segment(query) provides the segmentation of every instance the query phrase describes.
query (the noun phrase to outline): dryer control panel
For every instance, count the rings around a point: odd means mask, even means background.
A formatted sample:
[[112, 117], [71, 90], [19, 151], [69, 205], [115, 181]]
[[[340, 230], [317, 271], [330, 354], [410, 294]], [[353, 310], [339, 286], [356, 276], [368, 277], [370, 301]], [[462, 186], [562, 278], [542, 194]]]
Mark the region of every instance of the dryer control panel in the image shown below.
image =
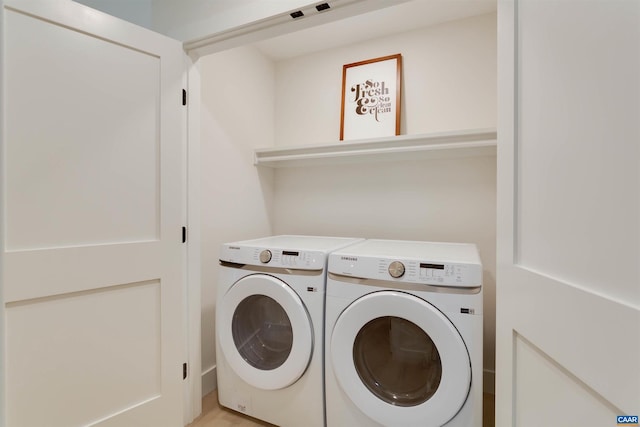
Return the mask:
[[325, 266], [325, 259], [326, 255], [320, 251], [308, 251], [284, 249], [271, 247], [267, 248], [227, 245], [222, 246], [220, 260], [227, 262], [277, 268], [312, 270], [322, 270]]
[[478, 264], [471, 264], [451, 262], [439, 262], [431, 260], [378, 258], [355, 256], [346, 256], [338, 254], [331, 254], [329, 264], [329, 272], [335, 274], [366, 279], [398, 281], [421, 284], [456, 287], [477, 287], [482, 285], [482, 266]]
[[482, 286], [483, 269], [476, 244], [462, 243], [411, 241], [368, 239], [332, 253], [329, 258], [328, 271], [330, 273], [356, 278], [451, 287], [472, 288]]

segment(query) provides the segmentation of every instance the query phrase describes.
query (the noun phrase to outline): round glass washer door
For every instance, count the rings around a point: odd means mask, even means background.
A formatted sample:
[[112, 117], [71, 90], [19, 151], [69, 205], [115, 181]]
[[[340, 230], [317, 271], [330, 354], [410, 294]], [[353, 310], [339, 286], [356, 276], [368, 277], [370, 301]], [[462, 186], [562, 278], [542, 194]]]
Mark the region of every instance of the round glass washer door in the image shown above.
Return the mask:
[[348, 306], [339, 317], [332, 332], [330, 343], [330, 355], [336, 378], [341, 388], [361, 411], [375, 421], [384, 425], [397, 425], [401, 419], [403, 425], [444, 425], [456, 415], [466, 401], [471, 385], [471, 364], [466, 345], [456, 328], [445, 315], [429, 303], [414, 295], [395, 291], [380, 291], [361, 297]]
[[300, 297], [283, 281], [267, 274], [254, 274], [238, 280], [227, 292], [217, 305], [221, 315], [219, 319], [222, 324], [218, 328], [220, 342], [225, 358], [235, 373], [247, 383], [255, 387], [267, 390], [281, 389], [294, 383], [304, 374], [310, 361], [313, 348], [313, 330], [309, 315]]

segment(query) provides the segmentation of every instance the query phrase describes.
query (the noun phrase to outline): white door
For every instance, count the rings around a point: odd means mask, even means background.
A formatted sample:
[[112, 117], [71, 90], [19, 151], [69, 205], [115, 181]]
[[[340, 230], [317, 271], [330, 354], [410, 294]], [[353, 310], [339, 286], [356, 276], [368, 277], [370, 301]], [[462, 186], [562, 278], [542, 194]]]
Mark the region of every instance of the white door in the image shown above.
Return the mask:
[[615, 426], [619, 415], [640, 415], [640, 4], [637, 0], [603, 1], [561, 1], [514, 0], [499, 2], [499, 65], [498, 226], [496, 398], [496, 426]]
[[3, 65], [2, 220], [4, 224], [2, 247], [5, 332], [5, 424], [14, 427], [99, 425], [104, 426], [182, 426], [183, 298], [183, 264], [181, 234], [182, 173], [181, 86], [183, 59], [180, 43], [69, 1], [7, 1], [2, 7]]
[[219, 314], [217, 322], [220, 345], [229, 364], [237, 375], [241, 377], [246, 383], [261, 389], [274, 390], [285, 388], [297, 381], [305, 372], [311, 359], [314, 344], [313, 325], [304, 304], [296, 292], [280, 279], [266, 274], [252, 274], [239, 280], [227, 291], [218, 305]]

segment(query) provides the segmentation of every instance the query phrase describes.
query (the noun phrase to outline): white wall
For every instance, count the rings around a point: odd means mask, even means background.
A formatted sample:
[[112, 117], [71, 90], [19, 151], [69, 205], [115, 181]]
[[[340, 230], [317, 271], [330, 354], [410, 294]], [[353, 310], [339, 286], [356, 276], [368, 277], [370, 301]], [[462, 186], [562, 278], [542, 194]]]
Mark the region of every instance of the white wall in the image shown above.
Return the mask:
[[[493, 386], [495, 330], [495, 281], [496, 157], [472, 158], [278, 169], [275, 174], [273, 228], [275, 234], [315, 234], [397, 239], [472, 242], [478, 245], [485, 269], [484, 278], [485, 314], [484, 355], [488, 390]], [[282, 61], [277, 64], [276, 145], [287, 145], [335, 142], [339, 136], [342, 64], [397, 53], [403, 54], [404, 97], [402, 133], [409, 134], [496, 126], [496, 14], [490, 14], [465, 19], [347, 47]]]
[[492, 13], [382, 38], [373, 38], [369, 41], [279, 62], [277, 66], [277, 88], [276, 145], [288, 145], [336, 142], [339, 138], [342, 66], [348, 63], [399, 53], [403, 55], [403, 77], [401, 134], [411, 134], [496, 126], [496, 15]]
[[202, 288], [202, 351], [203, 389], [205, 393], [213, 388], [211, 381], [215, 373], [211, 371], [215, 364], [215, 351], [214, 328], [219, 246], [225, 242], [271, 235], [272, 187], [273, 171], [258, 170], [253, 165], [253, 148], [273, 145], [274, 125], [275, 70], [273, 64], [253, 48], [244, 47], [205, 57], [200, 60], [201, 86], [201, 154]]

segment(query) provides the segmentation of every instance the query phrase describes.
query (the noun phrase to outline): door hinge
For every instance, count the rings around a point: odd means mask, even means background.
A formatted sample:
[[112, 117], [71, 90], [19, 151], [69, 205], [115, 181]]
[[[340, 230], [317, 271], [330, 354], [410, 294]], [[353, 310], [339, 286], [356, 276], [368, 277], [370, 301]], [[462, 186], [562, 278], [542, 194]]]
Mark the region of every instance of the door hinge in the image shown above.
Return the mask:
[[187, 105], [187, 93], [185, 89], [183, 89], [182, 92], [182, 105], [185, 106]]
[[187, 237], [187, 230], [186, 226], [183, 226], [182, 229], [182, 243], [186, 243]]
[[183, 379], [184, 381], [187, 377], [188, 370], [187, 363], [183, 363]]

